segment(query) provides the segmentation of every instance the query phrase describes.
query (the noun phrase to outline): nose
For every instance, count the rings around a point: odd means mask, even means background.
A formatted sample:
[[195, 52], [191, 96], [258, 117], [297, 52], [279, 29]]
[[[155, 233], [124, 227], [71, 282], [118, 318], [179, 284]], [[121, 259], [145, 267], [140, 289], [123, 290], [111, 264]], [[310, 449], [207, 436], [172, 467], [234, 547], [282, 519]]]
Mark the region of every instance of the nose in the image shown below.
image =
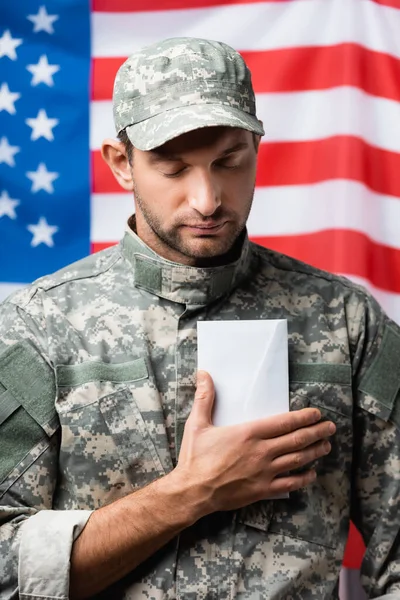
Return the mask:
[[200, 172], [193, 175], [190, 182], [190, 186], [188, 196], [188, 205], [205, 217], [211, 216], [221, 204], [221, 194], [217, 182], [210, 172]]

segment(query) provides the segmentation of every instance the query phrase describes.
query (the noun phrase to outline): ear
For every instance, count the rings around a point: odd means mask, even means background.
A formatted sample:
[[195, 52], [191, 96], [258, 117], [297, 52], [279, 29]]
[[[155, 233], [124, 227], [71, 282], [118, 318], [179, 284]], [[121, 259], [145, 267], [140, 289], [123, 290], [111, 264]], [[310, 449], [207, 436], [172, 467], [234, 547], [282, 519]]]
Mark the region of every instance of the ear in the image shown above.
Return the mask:
[[107, 163], [116, 179], [123, 189], [129, 191], [133, 191], [133, 183], [131, 169], [124, 145], [121, 141], [110, 138], [108, 138], [103, 142], [101, 150], [102, 156], [106, 163]]

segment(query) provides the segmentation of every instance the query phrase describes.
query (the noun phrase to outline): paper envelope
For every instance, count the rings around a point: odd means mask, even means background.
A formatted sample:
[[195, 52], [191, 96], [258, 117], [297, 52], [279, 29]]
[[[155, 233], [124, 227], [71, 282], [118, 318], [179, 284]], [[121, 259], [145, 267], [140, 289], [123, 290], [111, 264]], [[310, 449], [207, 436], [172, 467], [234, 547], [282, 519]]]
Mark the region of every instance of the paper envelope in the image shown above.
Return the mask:
[[242, 423], [289, 411], [288, 358], [287, 320], [239, 320], [237, 321], [199, 321], [197, 325], [198, 329], [198, 369], [208, 371], [213, 378], [216, 394], [213, 416], [213, 425], [220, 426]]

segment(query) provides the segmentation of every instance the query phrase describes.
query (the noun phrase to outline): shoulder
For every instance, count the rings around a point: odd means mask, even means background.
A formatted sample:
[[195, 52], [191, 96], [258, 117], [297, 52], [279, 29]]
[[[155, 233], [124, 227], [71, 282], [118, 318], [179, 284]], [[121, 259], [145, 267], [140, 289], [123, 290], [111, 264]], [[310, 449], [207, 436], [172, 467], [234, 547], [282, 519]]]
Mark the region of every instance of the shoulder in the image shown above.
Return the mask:
[[60, 295], [73, 284], [83, 285], [89, 281], [100, 285], [107, 275], [121, 258], [119, 245], [117, 245], [89, 256], [70, 264], [63, 268], [51, 274], [42, 277], [38, 279], [31, 284], [15, 292], [6, 299], [3, 304], [4, 309], [7, 310], [7, 306], [17, 306], [22, 309], [28, 309], [29, 305], [33, 304], [35, 297], [39, 291], [46, 293], [59, 290]]
[[311, 265], [291, 257], [253, 243], [252, 250], [258, 263], [257, 273], [261, 284], [273, 281], [277, 285], [281, 287], [283, 292], [300, 297], [314, 298], [328, 305], [339, 303], [342, 307], [350, 303], [355, 307], [364, 304], [372, 305], [377, 312], [381, 310], [378, 304], [364, 287], [353, 282], [346, 277], [334, 274], [317, 268]]

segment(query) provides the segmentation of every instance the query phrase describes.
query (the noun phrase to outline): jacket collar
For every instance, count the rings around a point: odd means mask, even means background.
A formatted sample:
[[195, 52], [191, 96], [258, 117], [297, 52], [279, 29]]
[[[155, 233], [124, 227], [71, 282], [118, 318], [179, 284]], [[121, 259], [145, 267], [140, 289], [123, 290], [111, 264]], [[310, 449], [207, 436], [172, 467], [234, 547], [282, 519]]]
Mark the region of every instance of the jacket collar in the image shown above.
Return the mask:
[[135, 285], [163, 298], [179, 303], [204, 306], [230, 292], [249, 272], [251, 257], [251, 248], [246, 231], [243, 235], [242, 247], [239, 258], [234, 262], [222, 266], [207, 268], [202, 268], [187, 266], [164, 259], [148, 247], [131, 228], [135, 221], [131, 219], [129, 222], [131, 226], [127, 225], [125, 235], [121, 243], [122, 253], [127, 260], [131, 263], [134, 269]]

